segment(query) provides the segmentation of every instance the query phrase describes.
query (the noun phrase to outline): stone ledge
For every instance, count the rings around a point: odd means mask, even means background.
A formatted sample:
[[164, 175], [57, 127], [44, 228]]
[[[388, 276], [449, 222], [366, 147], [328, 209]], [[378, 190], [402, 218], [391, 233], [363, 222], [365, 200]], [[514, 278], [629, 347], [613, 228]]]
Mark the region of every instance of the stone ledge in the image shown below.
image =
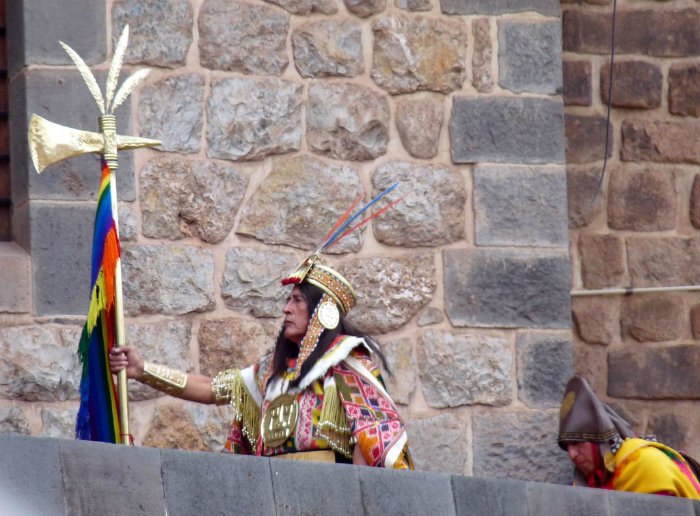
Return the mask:
[[[268, 514], [276, 516], [286, 514], [318, 514], [383, 514], [422, 515], [432, 513], [465, 516], [511, 515], [604, 516], [627, 514], [639, 516], [666, 514], [693, 516], [700, 513], [700, 503], [685, 499], [599, 490], [525, 481], [475, 478], [437, 473], [388, 471], [350, 466], [220, 455], [215, 453], [137, 447], [124, 449], [108, 444], [2, 434], [0, 440], [0, 490], [0, 512], [20, 516], [26, 514], [86, 515], [133, 514]], [[308, 486], [320, 483], [330, 496], [306, 496]]]

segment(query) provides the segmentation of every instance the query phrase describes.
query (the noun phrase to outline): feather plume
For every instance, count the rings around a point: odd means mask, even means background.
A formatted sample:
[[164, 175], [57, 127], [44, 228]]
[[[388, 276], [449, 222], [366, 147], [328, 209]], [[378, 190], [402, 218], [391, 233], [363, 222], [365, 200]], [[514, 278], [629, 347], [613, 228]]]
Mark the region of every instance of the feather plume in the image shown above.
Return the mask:
[[106, 109], [111, 112], [111, 104], [124, 58], [128, 42], [129, 32], [129, 25], [127, 24], [124, 28], [117, 45], [114, 54], [107, 79], [105, 96], [106, 94]]
[[89, 67], [84, 61], [73, 49], [63, 42], [59, 41], [60, 44], [71, 58], [78, 69], [100, 110], [103, 115], [105, 114], [105, 107], [101, 92], [97, 82]]
[[143, 69], [136, 72], [126, 79], [118, 91], [115, 97], [112, 109], [112, 112], [118, 108], [138, 84], [142, 80], [151, 72], [147, 69]]

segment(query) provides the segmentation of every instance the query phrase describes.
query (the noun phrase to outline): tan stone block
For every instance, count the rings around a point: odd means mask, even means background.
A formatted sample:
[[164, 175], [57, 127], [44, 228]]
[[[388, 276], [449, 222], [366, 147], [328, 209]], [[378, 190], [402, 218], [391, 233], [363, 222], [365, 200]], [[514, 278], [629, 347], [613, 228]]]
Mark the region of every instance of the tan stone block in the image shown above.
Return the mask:
[[675, 237], [629, 237], [627, 241], [628, 263], [632, 286], [669, 286], [696, 285], [700, 283], [700, 241], [696, 238], [687, 239]]
[[700, 80], [700, 64], [696, 63], [682, 64], [670, 66], [668, 79], [669, 89], [668, 94], [669, 112], [673, 114], [685, 116], [692, 116], [696, 117], [700, 116]]
[[647, 161], [669, 163], [687, 163], [696, 164], [700, 163], [700, 154], [698, 150], [700, 143], [700, 126], [697, 122], [635, 121], [626, 120], [622, 125], [622, 144], [620, 156], [623, 161]]
[[572, 315], [576, 331], [582, 340], [589, 344], [596, 344], [606, 346], [619, 339], [619, 298], [615, 297], [594, 296], [585, 296], [583, 297], [574, 297], [572, 301]]
[[663, 83], [663, 75], [659, 67], [652, 63], [636, 60], [615, 62], [613, 66], [614, 81], [612, 86], [613, 90], [612, 95], [609, 95], [610, 79], [610, 66], [606, 65], [602, 67], [600, 74], [600, 85], [601, 99], [604, 104], [608, 103], [610, 97], [612, 97], [611, 104], [616, 107], [650, 109], [660, 106]]
[[0, 242], [0, 270], [2, 271], [3, 285], [0, 289], [0, 312], [13, 313], [21, 313], [32, 312], [32, 293], [31, 258], [19, 246], [9, 242]]
[[583, 283], [586, 288], [600, 288], [618, 285], [623, 276], [625, 270], [624, 263], [625, 258], [622, 239], [614, 235], [582, 234], [579, 239], [578, 246], [581, 262]]
[[687, 317], [682, 297], [676, 294], [641, 294], [623, 299], [621, 309], [621, 323], [623, 334], [631, 337], [640, 342], [656, 342], [676, 340], [682, 336], [684, 328], [687, 323]]
[[158, 409], [142, 445], [158, 448], [183, 449], [188, 450], [211, 451], [190, 418], [183, 408], [172, 406], [166, 406]]
[[229, 368], [244, 368], [257, 362], [266, 348], [270, 348], [274, 345], [274, 341], [269, 339], [262, 327], [255, 321], [239, 317], [229, 317], [203, 321], [199, 329], [198, 338], [200, 349], [200, 373], [210, 376]]
[[610, 179], [608, 198], [608, 225], [615, 229], [639, 231], [656, 231], [673, 229], [676, 223], [678, 206], [676, 187], [673, 173], [659, 173], [651, 169], [631, 169], [623, 166], [609, 169]]

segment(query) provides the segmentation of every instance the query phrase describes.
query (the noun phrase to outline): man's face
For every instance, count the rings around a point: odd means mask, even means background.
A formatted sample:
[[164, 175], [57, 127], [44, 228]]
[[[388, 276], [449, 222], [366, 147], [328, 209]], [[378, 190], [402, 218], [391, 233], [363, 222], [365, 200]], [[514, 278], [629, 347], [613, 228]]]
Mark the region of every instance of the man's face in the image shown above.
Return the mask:
[[298, 287], [294, 287], [283, 310], [284, 318], [283, 327], [284, 325], [284, 336], [289, 340], [299, 345], [305, 335], [309, 321], [309, 314], [307, 301]]
[[585, 441], [581, 442], [569, 442], [567, 445], [567, 452], [570, 459], [579, 470], [582, 473], [587, 476], [593, 472], [595, 468], [594, 454], [596, 453], [593, 443], [589, 441]]

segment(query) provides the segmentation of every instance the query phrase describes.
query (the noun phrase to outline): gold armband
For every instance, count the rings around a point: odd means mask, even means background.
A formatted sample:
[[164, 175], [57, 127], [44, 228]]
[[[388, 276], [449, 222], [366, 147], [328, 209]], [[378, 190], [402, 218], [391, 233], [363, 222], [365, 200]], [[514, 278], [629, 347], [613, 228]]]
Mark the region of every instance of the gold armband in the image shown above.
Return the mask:
[[149, 386], [172, 396], [179, 397], [185, 388], [187, 381], [187, 374], [181, 371], [164, 366], [147, 362], [144, 362], [143, 376], [140, 381]]

